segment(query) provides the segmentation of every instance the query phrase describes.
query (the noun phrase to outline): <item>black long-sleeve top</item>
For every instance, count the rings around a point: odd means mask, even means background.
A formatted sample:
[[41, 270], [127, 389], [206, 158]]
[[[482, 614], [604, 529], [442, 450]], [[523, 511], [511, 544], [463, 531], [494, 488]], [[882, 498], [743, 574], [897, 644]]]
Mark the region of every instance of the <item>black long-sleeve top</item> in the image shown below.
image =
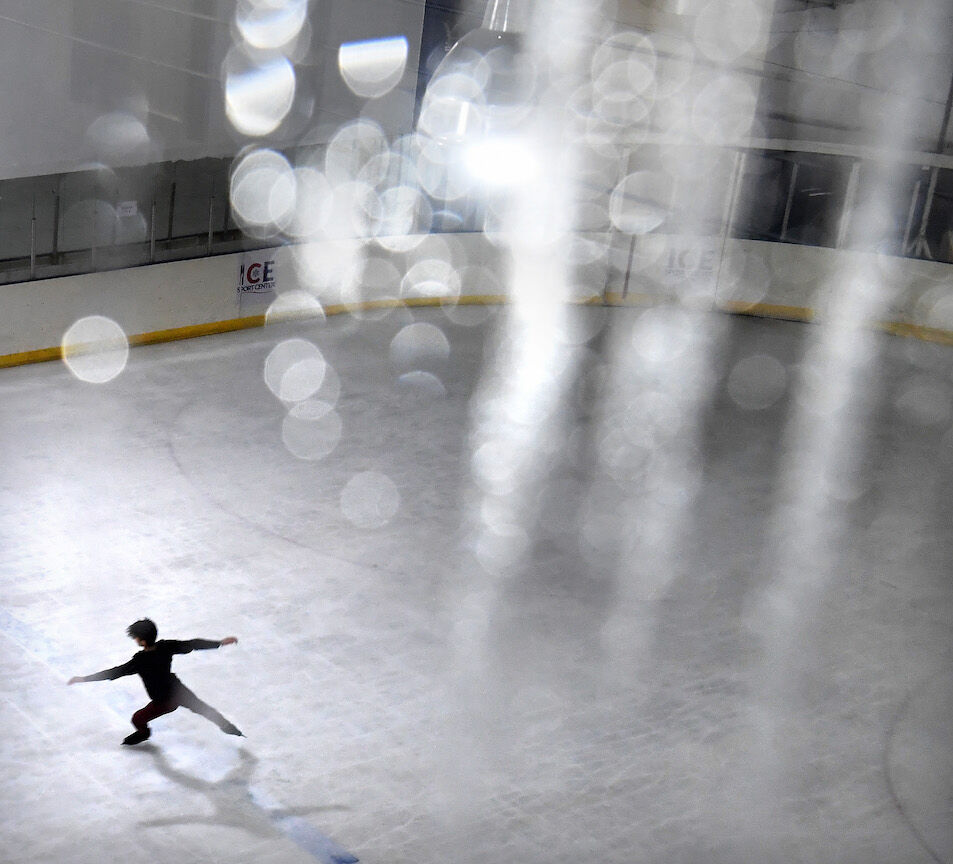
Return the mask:
[[190, 640], [160, 640], [155, 643], [154, 647], [137, 652], [127, 663], [86, 676], [82, 680], [88, 682], [102, 680], [113, 680], [117, 678], [134, 674], [140, 675], [148, 695], [154, 700], [161, 701], [170, 698], [180, 684], [179, 679], [171, 671], [172, 656], [176, 654], [187, 654], [194, 650], [216, 649], [220, 647], [220, 641], [201, 639]]

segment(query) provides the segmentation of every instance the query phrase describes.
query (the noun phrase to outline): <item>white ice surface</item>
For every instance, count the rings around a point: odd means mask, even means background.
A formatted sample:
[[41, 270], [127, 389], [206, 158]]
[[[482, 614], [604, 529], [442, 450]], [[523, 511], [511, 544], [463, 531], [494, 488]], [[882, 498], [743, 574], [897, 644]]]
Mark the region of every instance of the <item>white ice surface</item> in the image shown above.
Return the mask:
[[[488, 328], [459, 326], [434, 309], [366, 322], [344, 317], [133, 350], [124, 373], [102, 386], [79, 382], [59, 363], [0, 371], [0, 777], [0, 857], [7, 864], [98, 864], [104, 862], [279, 864], [315, 861], [323, 837], [370, 863], [459, 864], [474, 861], [743, 864], [747, 862], [917, 864], [953, 860], [950, 760], [951, 569], [949, 421], [925, 423], [896, 408], [910, 379], [926, 376], [950, 389], [953, 351], [880, 337], [883, 376], [863, 449], [864, 493], [843, 505], [846, 529], [817, 606], [797, 626], [797, 650], [774, 670], [748, 616], [765, 582], [763, 538], [776, 500], [777, 448], [792, 393], [765, 411], [743, 410], [726, 395], [725, 380], [736, 359], [768, 352], [793, 371], [803, 348], [806, 326], [731, 319], [713, 356], [717, 376], [699, 418], [702, 482], [680, 521], [671, 573], [615, 638], [631, 639], [633, 652], [608, 650], [602, 637], [632, 544], [589, 546], [595, 527], [612, 538], [630, 532], [613, 503], [648, 491], [624, 488], [595, 457], [609, 397], [595, 385], [572, 396], [578, 436], [552, 459], [527, 563], [491, 578], [469, 551], [480, 497], [470, 477], [470, 400], [480, 374]], [[238, 645], [177, 658], [174, 667], [185, 683], [247, 732], [238, 740], [183, 710], [155, 721], [152, 741], [133, 749], [118, 746], [145, 697], [137, 678], [65, 687], [66, 679], [123, 662], [135, 649], [123, 629], [145, 614], [170, 638], [238, 636]], [[299, 461], [281, 443], [285, 409], [263, 382], [264, 359], [279, 340], [295, 336], [315, 341], [340, 380], [341, 442], [326, 459]], [[413, 320], [439, 325], [450, 341], [450, 357], [423, 358], [421, 370], [437, 376], [445, 388], [408, 389], [387, 353], [395, 334]], [[359, 528], [341, 512], [341, 492], [362, 471], [386, 475], [399, 493], [399, 510], [383, 528]], [[472, 584], [484, 626], [473, 662], [460, 656], [461, 609]], [[591, 379], [604, 377], [608, 348], [592, 344]], [[618, 309], [610, 328], [625, 335], [635, 312]]]

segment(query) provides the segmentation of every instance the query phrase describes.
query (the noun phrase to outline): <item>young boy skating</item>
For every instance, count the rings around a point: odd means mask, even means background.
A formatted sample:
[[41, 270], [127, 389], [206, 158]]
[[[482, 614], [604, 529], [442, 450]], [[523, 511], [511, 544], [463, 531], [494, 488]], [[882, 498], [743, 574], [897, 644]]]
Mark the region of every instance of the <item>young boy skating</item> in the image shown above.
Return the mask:
[[227, 637], [219, 641], [202, 639], [182, 640], [156, 640], [157, 627], [150, 619], [141, 619], [128, 627], [126, 633], [142, 647], [127, 663], [86, 676], [73, 676], [67, 684], [113, 679], [139, 673], [151, 702], [133, 714], [131, 722], [137, 730], [122, 741], [123, 745], [134, 745], [146, 740], [152, 735], [147, 723], [158, 717], [184, 707], [209, 719], [227, 734], [242, 736], [242, 732], [216, 710], [201, 700], [171, 672], [172, 655], [189, 653], [194, 650], [214, 649], [237, 642], [236, 637]]

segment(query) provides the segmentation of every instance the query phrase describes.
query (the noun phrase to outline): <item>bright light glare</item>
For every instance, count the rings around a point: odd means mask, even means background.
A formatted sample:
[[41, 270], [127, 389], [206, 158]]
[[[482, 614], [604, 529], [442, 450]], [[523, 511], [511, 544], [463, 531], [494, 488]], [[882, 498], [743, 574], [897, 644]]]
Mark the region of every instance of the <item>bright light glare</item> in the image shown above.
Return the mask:
[[511, 186], [533, 182], [539, 177], [539, 163], [532, 150], [523, 139], [498, 137], [485, 139], [471, 145], [467, 149], [465, 158], [467, 167], [472, 175], [488, 186]]

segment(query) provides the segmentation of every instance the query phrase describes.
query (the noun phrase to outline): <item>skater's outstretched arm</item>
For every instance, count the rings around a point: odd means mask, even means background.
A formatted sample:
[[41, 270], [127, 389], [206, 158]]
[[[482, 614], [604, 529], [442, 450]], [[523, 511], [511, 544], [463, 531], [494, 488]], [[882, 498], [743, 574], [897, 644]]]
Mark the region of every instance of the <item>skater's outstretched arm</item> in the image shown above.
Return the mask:
[[165, 643], [173, 654], [184, 654], [189, 653], [194, 650], [203, 650], [216, 649], [222, 646], [237, 643], [238, 639], [232, 635], [221, 640], [194, 639], [190, 640], [166, 640]]
[[113, 680], [125, 676], [136, 674], [132, 659], [127, 663], [86, 676], [73, 676], [67, 683], [68, 685], [103, 680]]

